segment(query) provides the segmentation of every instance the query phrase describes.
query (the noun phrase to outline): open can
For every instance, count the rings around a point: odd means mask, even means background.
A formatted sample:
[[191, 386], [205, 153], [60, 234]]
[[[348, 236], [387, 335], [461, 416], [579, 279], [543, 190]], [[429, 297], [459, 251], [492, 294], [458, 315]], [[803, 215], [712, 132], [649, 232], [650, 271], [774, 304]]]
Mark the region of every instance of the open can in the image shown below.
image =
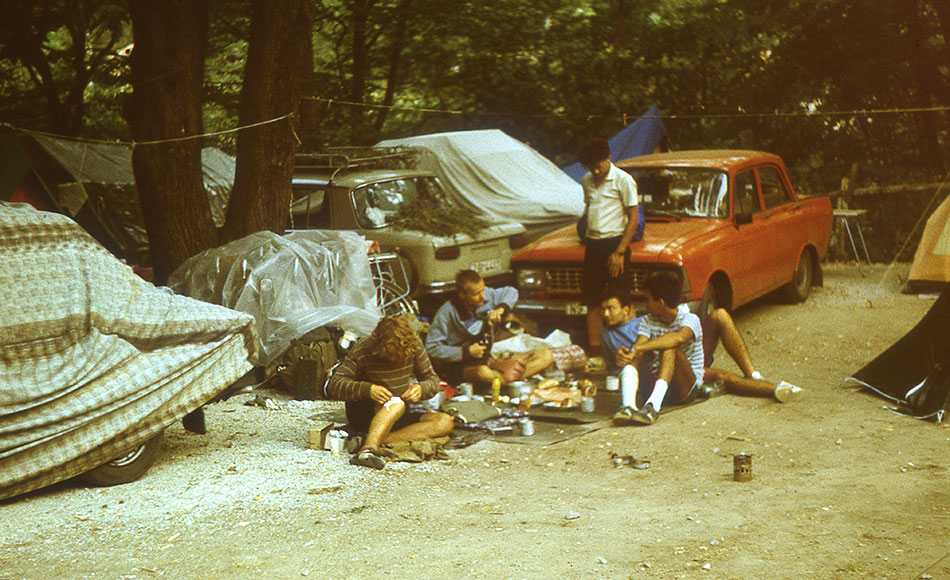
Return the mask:
[[752, 469], [751, 462], [752, 458], [751, 454], [742, 453], [734, 455], [734, 481], [741, 482], [752, 481]]
[[519, 428], [521, 436], [530, 436], [534, 434], [534, 426], [533, 421], [529, 418], [523, 418], [519, 420]]

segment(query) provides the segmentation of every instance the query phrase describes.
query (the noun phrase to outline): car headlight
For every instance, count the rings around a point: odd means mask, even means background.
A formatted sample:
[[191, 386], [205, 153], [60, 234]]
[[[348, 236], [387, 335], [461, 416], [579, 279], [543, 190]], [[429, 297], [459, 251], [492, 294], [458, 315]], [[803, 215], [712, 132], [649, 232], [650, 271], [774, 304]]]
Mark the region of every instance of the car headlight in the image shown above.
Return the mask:
[[517, 271], [516, 283], [519, 289], [528, 290], [542, 290], [546, 288], [547, 284], [545, 273], [543, 270], [533, 269], [522, 269]]

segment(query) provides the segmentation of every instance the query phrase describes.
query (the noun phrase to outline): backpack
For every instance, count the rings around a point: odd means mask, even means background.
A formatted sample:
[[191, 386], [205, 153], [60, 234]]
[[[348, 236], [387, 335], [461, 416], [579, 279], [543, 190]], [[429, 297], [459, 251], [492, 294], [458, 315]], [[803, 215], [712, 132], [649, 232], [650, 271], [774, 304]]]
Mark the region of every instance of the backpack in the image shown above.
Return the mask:
[[311, 400], [325, 398], [325, 386], [331, 372], [338, 362], [340, 357], [337, 351], [336, 341], [330, 331], [323, 327], [319, 327], [299, 338], [292, 341], [290, 347], [281, 358], [277, 372], [281, 382], [289, 393], [297, 400]]

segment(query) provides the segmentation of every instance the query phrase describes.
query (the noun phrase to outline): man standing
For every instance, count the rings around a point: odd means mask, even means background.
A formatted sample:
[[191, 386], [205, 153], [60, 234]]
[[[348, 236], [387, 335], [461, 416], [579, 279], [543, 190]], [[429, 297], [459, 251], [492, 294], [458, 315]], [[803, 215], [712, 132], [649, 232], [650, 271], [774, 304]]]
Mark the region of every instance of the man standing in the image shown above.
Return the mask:
[[416, 413], [407, 411], [407, 405], [431, 398], [439, 391], [439, 379], [432, 367], [421, 342], [408, 322], [401, 318], [382, 318], [372, 333], [356, 342], [328, 381], [326, 391], [328, 398], [346, 401], [346, 412], [349, 425], [356, 433], [365, 434], [364, 445], [351, 459], [352, 464], [381, 469], [385, 467], [385, 461], [378, 451], [380, 444], [433, 438], [448, 435], [453, 430], [454, 420], [449, 414], [431, 411]]
[[550, 349], [543, 349], [513, 355], [502, 364], [490, 357], [489, 344], [480, 338], [489, 326], [495, 331], [500, 332], [506, 323], [512, 320], [511, 311], [518, 299], [518, 292], [514, 287], [488, 288], [479, 274], [471, 269], [456, 274], [456, 294], [441, 306], [434, 317], [426, 338], [426, 350], [444, 378], [452, 384], [465, 381], [481, 385], [490, 384], [496, 377], [502, 379], [502, 384], [541, 372], [554, 361]]
[[601, 316], [598, 310], [600, 297], [610, 282], [616, 283], [624, 272], [630, 243], [642, 237], [643, 225], [640, 220], [636, 183], [631, 176], [611, 163], [608, 140], [600, 138], [586, 141], [578, 151], [579, 162], [589, 172], [581, 181], [586, 204], [587, 226], [582, 241], [585, 245], [583, 272], [582, 301], [588, 307], [587, 322], [590, 350], [595, 353], [601, 325]]

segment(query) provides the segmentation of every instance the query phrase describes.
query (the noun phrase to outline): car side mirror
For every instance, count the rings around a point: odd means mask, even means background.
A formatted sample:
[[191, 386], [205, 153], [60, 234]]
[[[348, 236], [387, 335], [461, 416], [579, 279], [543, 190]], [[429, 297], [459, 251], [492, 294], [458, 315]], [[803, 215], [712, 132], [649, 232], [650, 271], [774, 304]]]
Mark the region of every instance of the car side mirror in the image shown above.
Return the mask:
[[735, 222], [737, 226], [748, 224], [752, 223], [753, 213], [741, 213], [735, 215]]

